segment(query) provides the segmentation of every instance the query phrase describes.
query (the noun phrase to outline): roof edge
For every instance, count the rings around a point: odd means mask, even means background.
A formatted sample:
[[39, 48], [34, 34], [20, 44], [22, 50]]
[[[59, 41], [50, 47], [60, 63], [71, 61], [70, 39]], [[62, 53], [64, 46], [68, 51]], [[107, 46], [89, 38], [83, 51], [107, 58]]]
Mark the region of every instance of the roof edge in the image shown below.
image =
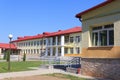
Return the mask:
[[[16, 42], [23, 41], [37, 39], [45, 37], [43, 38], [48, 37], [50, 37], [60, 35], [73, 33], [82, 32], [82, 30], [81, 26], [75, 26], [75, 27], [68, 29], [64, 30], [60, 30], [56, 32], [43, 32], [43, 34], [39, 35], [38, 35], [27, 37], [18, 38], [17, 40], [13, 40], [12, 42]], [[74, 30], [75, 28], [75, 32]], [[78, 29], [79, 28], [81, 29]], [[71, 31], [70, 32], [70, 30], [71, 30]]]
[[82, 15], [88, 13], [88, 12], [96, 9], [104, 6], [116, 0], [108, 0], [106, 1], [101, 3], [93, 7], [86, 10], [75, 15], [76, 18], [81, 18]]

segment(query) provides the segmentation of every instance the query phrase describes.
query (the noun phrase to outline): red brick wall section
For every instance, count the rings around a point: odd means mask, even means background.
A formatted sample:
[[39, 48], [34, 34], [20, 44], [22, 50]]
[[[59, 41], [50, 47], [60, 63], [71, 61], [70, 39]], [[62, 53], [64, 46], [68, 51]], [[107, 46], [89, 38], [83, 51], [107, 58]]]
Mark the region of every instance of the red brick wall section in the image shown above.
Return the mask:
[[86, 75], [96, 77], [107, 78], [113, 80], [120, 80], [120, 59], [105, 59], [97, 58], [99, 59], [95, 58], [97, 59], [93, 58], [82, 58], [81, 61], [81, 73], [82, 75]]

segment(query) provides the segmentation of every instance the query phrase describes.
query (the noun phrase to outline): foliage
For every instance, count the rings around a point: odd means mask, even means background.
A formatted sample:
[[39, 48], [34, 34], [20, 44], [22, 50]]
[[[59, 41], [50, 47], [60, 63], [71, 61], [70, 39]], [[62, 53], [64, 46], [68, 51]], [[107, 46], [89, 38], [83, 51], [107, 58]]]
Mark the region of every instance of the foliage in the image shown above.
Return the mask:
[[23, 59], [24, 63], [26, 60], [26, 54], [24, 52]]
[[8, 49], [4, 54], [4, 55], [3, 59], [7, 61], [8, 61], [10, 57], [9, 56], [10, 51]]

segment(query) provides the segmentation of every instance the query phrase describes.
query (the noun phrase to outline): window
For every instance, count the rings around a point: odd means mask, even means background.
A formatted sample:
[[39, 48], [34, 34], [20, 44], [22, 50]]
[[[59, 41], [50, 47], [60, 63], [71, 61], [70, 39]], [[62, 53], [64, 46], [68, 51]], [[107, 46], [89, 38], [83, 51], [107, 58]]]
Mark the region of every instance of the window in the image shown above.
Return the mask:
[[53, 37], [53, 45], [57, 44], [56, 43], [56, 37]]
[[73, 37], [70, 37], [70, 42], [73, 43], [74, 39]]
[[37, 46], [39, 46], [40, 42], [38, 40], [37, 42]]
[[48, 40], [48, 45], [50, 45], [50, 37]]
[[41, 40], [40, 40], [40, 44], [41, 46], [43, 41]]
[[33, 41], [31, 41], [31, 46], [33, 46]]
[[61, 48], [58, 48], [58, 53], [61, 53]]
[[80, 52], [80, 48], [78, 47], [76, 47], [76, 53], [79, 54]]
[[27, 42], [25, 42], [25, 46], [27, 46]]
[[58, 41], [57, 45], [60, 45], [61, 43], [61, 38], [62, 37], [58, 36]]
[[107, 44], [107, 30], [102, 30], [104, 31], [100, 31], [100, 43], [98, 43], [102, 46], [106, 46]]
[[80, 42], [80, 36], [76, 36], [76, 41], [77, 43]]
[[109, 45], [114, 45], [114, 30], [109, 30]]
[[23, 43], [24, 45], [25, 47], [25, 42]]
[[69, 35], [66, 35], [65, 38], [65, 43], [68, 43], [69, 41]]
[[36, 41], [34, 41], [34, 46], [36, 46]]
[[114, 28], [113, 30], [114, 25], [112, 24], [108, 24], [110, 25], [99, 26], [98, 28], [96, 27], [92, 29], [92, 45], [95, 46], [107, 46], [114, 45]]
[[48, 56], [50, 56], [50, 48], [48, 48]]
[[28, 42], [26, 42], [26, 46], [28, 46]]
[[69, 53], [68, 52], [68, 48], [65, 48], [65, 54]]
[[56, 53], [56, 49], [54, 48], [53, 48], [53, 55], [54, 57]]
[[73, 54], [73, 48], [70, 48], [70, 53]]
[[46, 45], [46, 40], [44, 40], [44, 45]]
[[30, 42], [28, 42], [28, 46], [30, 46]]
[[39, 49], [37, 49], [37, 54], [39, 54]]

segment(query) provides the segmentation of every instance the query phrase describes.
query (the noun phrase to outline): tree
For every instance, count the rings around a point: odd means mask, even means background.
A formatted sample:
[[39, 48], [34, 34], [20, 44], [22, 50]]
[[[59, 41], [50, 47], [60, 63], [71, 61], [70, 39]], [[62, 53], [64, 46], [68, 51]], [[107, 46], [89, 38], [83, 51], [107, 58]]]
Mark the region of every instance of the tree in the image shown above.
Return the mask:
[[8, 50], [6, 51], [5, 51], [3, 59], [5, 59], [7, 62], [9, 59], [9, 50]]
[[26, 54], [24, 53], [23, 57], [23, 61], [26, 61]]

